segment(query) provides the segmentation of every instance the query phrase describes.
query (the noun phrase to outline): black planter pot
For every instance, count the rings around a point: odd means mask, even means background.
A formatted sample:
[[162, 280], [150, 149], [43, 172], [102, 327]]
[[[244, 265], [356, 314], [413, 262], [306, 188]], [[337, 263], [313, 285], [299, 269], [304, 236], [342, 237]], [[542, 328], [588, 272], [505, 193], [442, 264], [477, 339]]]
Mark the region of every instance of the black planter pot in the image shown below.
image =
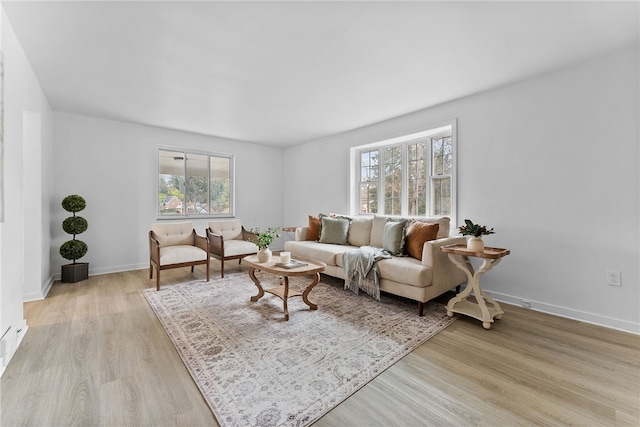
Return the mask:
[[88, 271], [89, 263], [76, 263], [72, 264], [62, 265], [61, 278], [61, 282], [66, 283], [74, 283], [88, 279]]

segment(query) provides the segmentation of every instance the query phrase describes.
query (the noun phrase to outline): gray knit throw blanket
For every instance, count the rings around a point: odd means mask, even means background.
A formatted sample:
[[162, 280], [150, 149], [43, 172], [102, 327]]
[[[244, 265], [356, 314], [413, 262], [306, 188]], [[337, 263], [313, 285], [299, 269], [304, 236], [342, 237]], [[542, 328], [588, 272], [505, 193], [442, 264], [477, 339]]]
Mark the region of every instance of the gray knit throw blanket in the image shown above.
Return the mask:
[[358, 294], [360, 289], [377, 300], [380, 300], [379, 272], [376, 264], [379, 259], [392, 258], [390, 254], [382, 249], [369, 246], [364, 246], [360, 248], [344, 252], [342, 256], [345, 275], [345, 281], [344, 290], [348, 289]]

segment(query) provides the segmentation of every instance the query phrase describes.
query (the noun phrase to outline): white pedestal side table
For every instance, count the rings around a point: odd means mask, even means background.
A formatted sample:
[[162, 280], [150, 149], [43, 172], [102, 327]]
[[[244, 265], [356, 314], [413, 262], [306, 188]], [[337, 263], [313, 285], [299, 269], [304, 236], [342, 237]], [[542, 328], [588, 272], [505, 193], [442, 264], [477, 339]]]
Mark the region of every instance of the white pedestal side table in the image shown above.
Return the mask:
[[[494, 319], [500, 319], [503, 312], [498, 303], [482, 291], [480, 284], [480, 276], [498, 264], [503, 257], [509, 255], [510, 251], [506, 249], [500, 248], [485, 247], [484, 251], [480, 252], [476, 252], [468, 250], [465, 244], [458, 244], [441, 247], [442, 251], [448, 254], [449, 259], [460, 269], [466, 274], [468, 280], [466, 288], [460, 293], [451, 299], [447, 305], [447, 316], [452, 317], [454, 313], [464, 314], [475, 318], [482, 321], [483, 328], [489, 330]], [[483, 264], [476, 272], [469, 260], [470, 256], [476, 257], [484, 259]], [[471, 302], [467, 298], [473, 291], [476, 302]]]

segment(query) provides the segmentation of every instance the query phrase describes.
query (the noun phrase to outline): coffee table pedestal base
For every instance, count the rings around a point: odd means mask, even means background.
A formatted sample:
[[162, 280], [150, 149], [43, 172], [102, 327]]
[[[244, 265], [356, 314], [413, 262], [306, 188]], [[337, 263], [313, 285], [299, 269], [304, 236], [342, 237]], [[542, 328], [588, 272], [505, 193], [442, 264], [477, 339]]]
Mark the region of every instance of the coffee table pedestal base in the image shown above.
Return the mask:
[[248, 273], [258, 289], [258, 294], [249, 298], [253, 302], [258, 301], [266, 292], [277, 296], [283, 300], [285, 322], [289, 320], [288, 304], [287, 302], [290, 297], [302, 296], [303, 301], [309, 306], [311, 310], [317, 310], [318, 306], [310, 301], [308, 299], [308, 295], [317, 284], [320, 277], [319, 273], [315, 273], [312, 283], [306, 287], [304, 291], [289, 291], [289, 278], [285, 276], [283, 286], [266, 289], [262, 288], [260, 281], [255, 275], [255, 269], [251, 268]]

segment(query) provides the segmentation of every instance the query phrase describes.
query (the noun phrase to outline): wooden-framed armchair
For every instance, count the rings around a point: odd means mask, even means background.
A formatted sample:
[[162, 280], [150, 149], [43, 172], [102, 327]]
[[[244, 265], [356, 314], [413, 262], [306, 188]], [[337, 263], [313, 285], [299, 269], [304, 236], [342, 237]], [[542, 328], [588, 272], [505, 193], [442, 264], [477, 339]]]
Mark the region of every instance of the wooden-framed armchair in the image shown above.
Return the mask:
[[219, 260], [221, 264], [221, 277], [224, 278], [224, 261], [229, 260], [238, 259], [240, 264], [243, 257], [257, 253], [259, 249], [251, 240], [256, 236], [243, 227], [240, 219], [227, 219], [208, 222], [208, 227], [205, 232], [209, 242], [209, 250], [210, 256]]
[[208, 242], [207, 238], [196, 233], [192, 222], [168, 222], [152, 224], [149, 234], [150, 260], [150, 279], [153, 279], [153, 269], [156, 268], [156, 289], [160, 291], [160, 270], [190, 266], [193, 273], [195, 265], [206, 265], [206, 277], [209, 282], [210, 276]]

